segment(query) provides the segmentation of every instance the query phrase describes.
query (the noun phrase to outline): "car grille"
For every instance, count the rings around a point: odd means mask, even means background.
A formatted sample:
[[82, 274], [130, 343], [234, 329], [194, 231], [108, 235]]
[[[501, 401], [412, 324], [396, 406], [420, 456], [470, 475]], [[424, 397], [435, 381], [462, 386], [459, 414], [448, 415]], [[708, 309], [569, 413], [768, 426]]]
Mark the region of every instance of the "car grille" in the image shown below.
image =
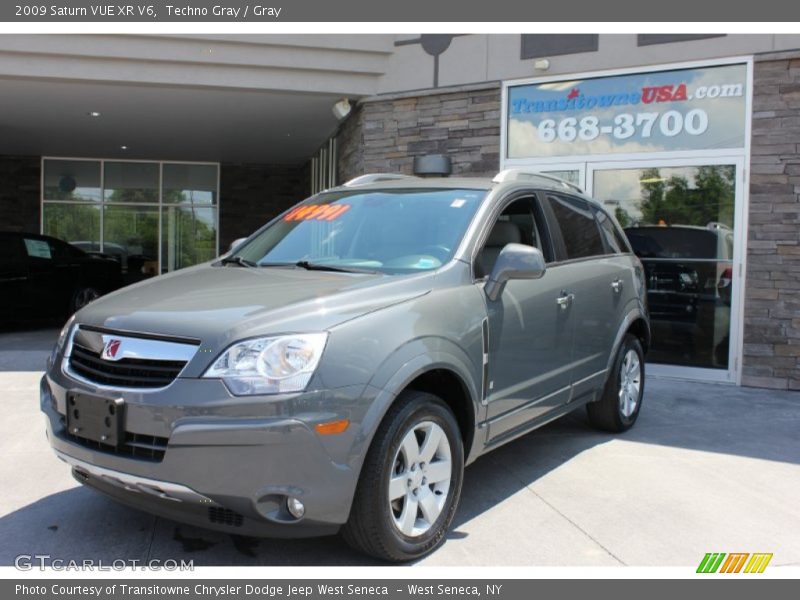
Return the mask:
[[208, 507], [208, 518], [211, 523], [220, 524], [237, 527], [241, 527], [243, 523], [244, 518], [241, 514], [229, 509], [218, 507]]
[[101, 359], [100, 354], [73, 342], [69, 365], [72, 371], [77, 375], [92, 382], [108, 386], [132, 388], [158, 388], [167, 386], [176, 378], [185, 365], [186, 361], [178, 361], [124, 358], [118, 361], [109, 361]]
[[118, 447], [105, 444], [77, 436], [69, 432], [65, 428], [64, 432], [70, 440], [85, 447], [103, 452], [157, 462], [161, 462], [166, 452], [168, 442], [168, 438], [127, 432], [125, 433], [124, 442]]

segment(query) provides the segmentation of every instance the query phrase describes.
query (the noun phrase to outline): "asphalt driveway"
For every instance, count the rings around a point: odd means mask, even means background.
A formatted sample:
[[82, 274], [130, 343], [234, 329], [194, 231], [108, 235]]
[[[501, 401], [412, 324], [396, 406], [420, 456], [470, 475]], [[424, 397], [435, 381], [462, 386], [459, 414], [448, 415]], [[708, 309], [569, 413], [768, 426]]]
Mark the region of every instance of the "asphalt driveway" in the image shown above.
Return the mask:
[[[773, 565], [800, 565], [800, 509], [800, 394], [649, 378], [640, 421], [632, 431], [615, 437], [592, 430], [581, 411], [517, 440], [478, 460], [466, 470], [462, 505], [446, 545], [422, 563], [430, 565], [598, 565], [694, 566], [706, 552], [774, 552]], [[43, 363], [58, 331], [51, 329], [0, 333], [0, 394], [4, 408], [0, 422], [0, 482], [0, 565], [11, 565], [18, 554], [45, 554], [64, 559], [193, 559], [196, 565], [350, 565], [370, 563], [335, 537], [312, 540], [257, 540], [231, 536], [171, 522], [129, 509], [78, 485], [47, 446], [36, 393]]]

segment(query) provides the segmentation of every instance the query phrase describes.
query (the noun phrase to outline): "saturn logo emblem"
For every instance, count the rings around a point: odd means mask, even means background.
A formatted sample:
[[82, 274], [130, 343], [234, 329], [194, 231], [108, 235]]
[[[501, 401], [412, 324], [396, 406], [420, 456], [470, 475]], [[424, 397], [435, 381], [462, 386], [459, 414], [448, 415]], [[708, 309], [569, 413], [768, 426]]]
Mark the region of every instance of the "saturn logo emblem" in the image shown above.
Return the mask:
[[101, 354], [101, 358], [105, 360], [118, 360], [117, 357], [121, 343], [121, 340], [117, 339], [109, 339], [106, 343]]

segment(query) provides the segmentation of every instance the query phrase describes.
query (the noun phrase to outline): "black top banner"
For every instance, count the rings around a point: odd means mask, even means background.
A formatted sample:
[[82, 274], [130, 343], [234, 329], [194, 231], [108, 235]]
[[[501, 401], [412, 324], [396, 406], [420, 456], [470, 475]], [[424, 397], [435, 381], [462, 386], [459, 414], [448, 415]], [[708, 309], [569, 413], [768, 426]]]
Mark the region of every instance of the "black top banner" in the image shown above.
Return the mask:
[[268, 0], [264, 3], [247, 0], [157, 0], [142, 0], [115, 2], [83, 0], [51, 0], [47, 1], [14, 0], [0, 4], [0, 22], [214, 22], [482, 22], [754, 22], [800, 22], [800, 3], [775, 0], [720, 2], [689, 0], [671, 0], [667, 2], [643, 2], [639, 0], [617, 0], [602, 2], [594, 0], [573, 0], [569, 2], [556, 2], [508, 0], [404, 0], [400, 2], [378, 2], [371, 0]]

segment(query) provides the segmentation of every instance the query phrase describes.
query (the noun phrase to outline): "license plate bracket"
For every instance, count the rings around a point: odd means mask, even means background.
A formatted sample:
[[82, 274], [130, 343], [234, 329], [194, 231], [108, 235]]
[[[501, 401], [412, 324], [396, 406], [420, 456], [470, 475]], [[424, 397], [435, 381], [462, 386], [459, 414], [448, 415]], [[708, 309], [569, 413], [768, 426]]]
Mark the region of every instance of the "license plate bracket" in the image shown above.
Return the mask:
[[66, 417], [67, 429], [71, 435], [102, 444], [118, 448], [123, 441], [124, 403], [121, 398], [113, 399], [78, 393], [70, 393], [67, 397], [67, 413]]

